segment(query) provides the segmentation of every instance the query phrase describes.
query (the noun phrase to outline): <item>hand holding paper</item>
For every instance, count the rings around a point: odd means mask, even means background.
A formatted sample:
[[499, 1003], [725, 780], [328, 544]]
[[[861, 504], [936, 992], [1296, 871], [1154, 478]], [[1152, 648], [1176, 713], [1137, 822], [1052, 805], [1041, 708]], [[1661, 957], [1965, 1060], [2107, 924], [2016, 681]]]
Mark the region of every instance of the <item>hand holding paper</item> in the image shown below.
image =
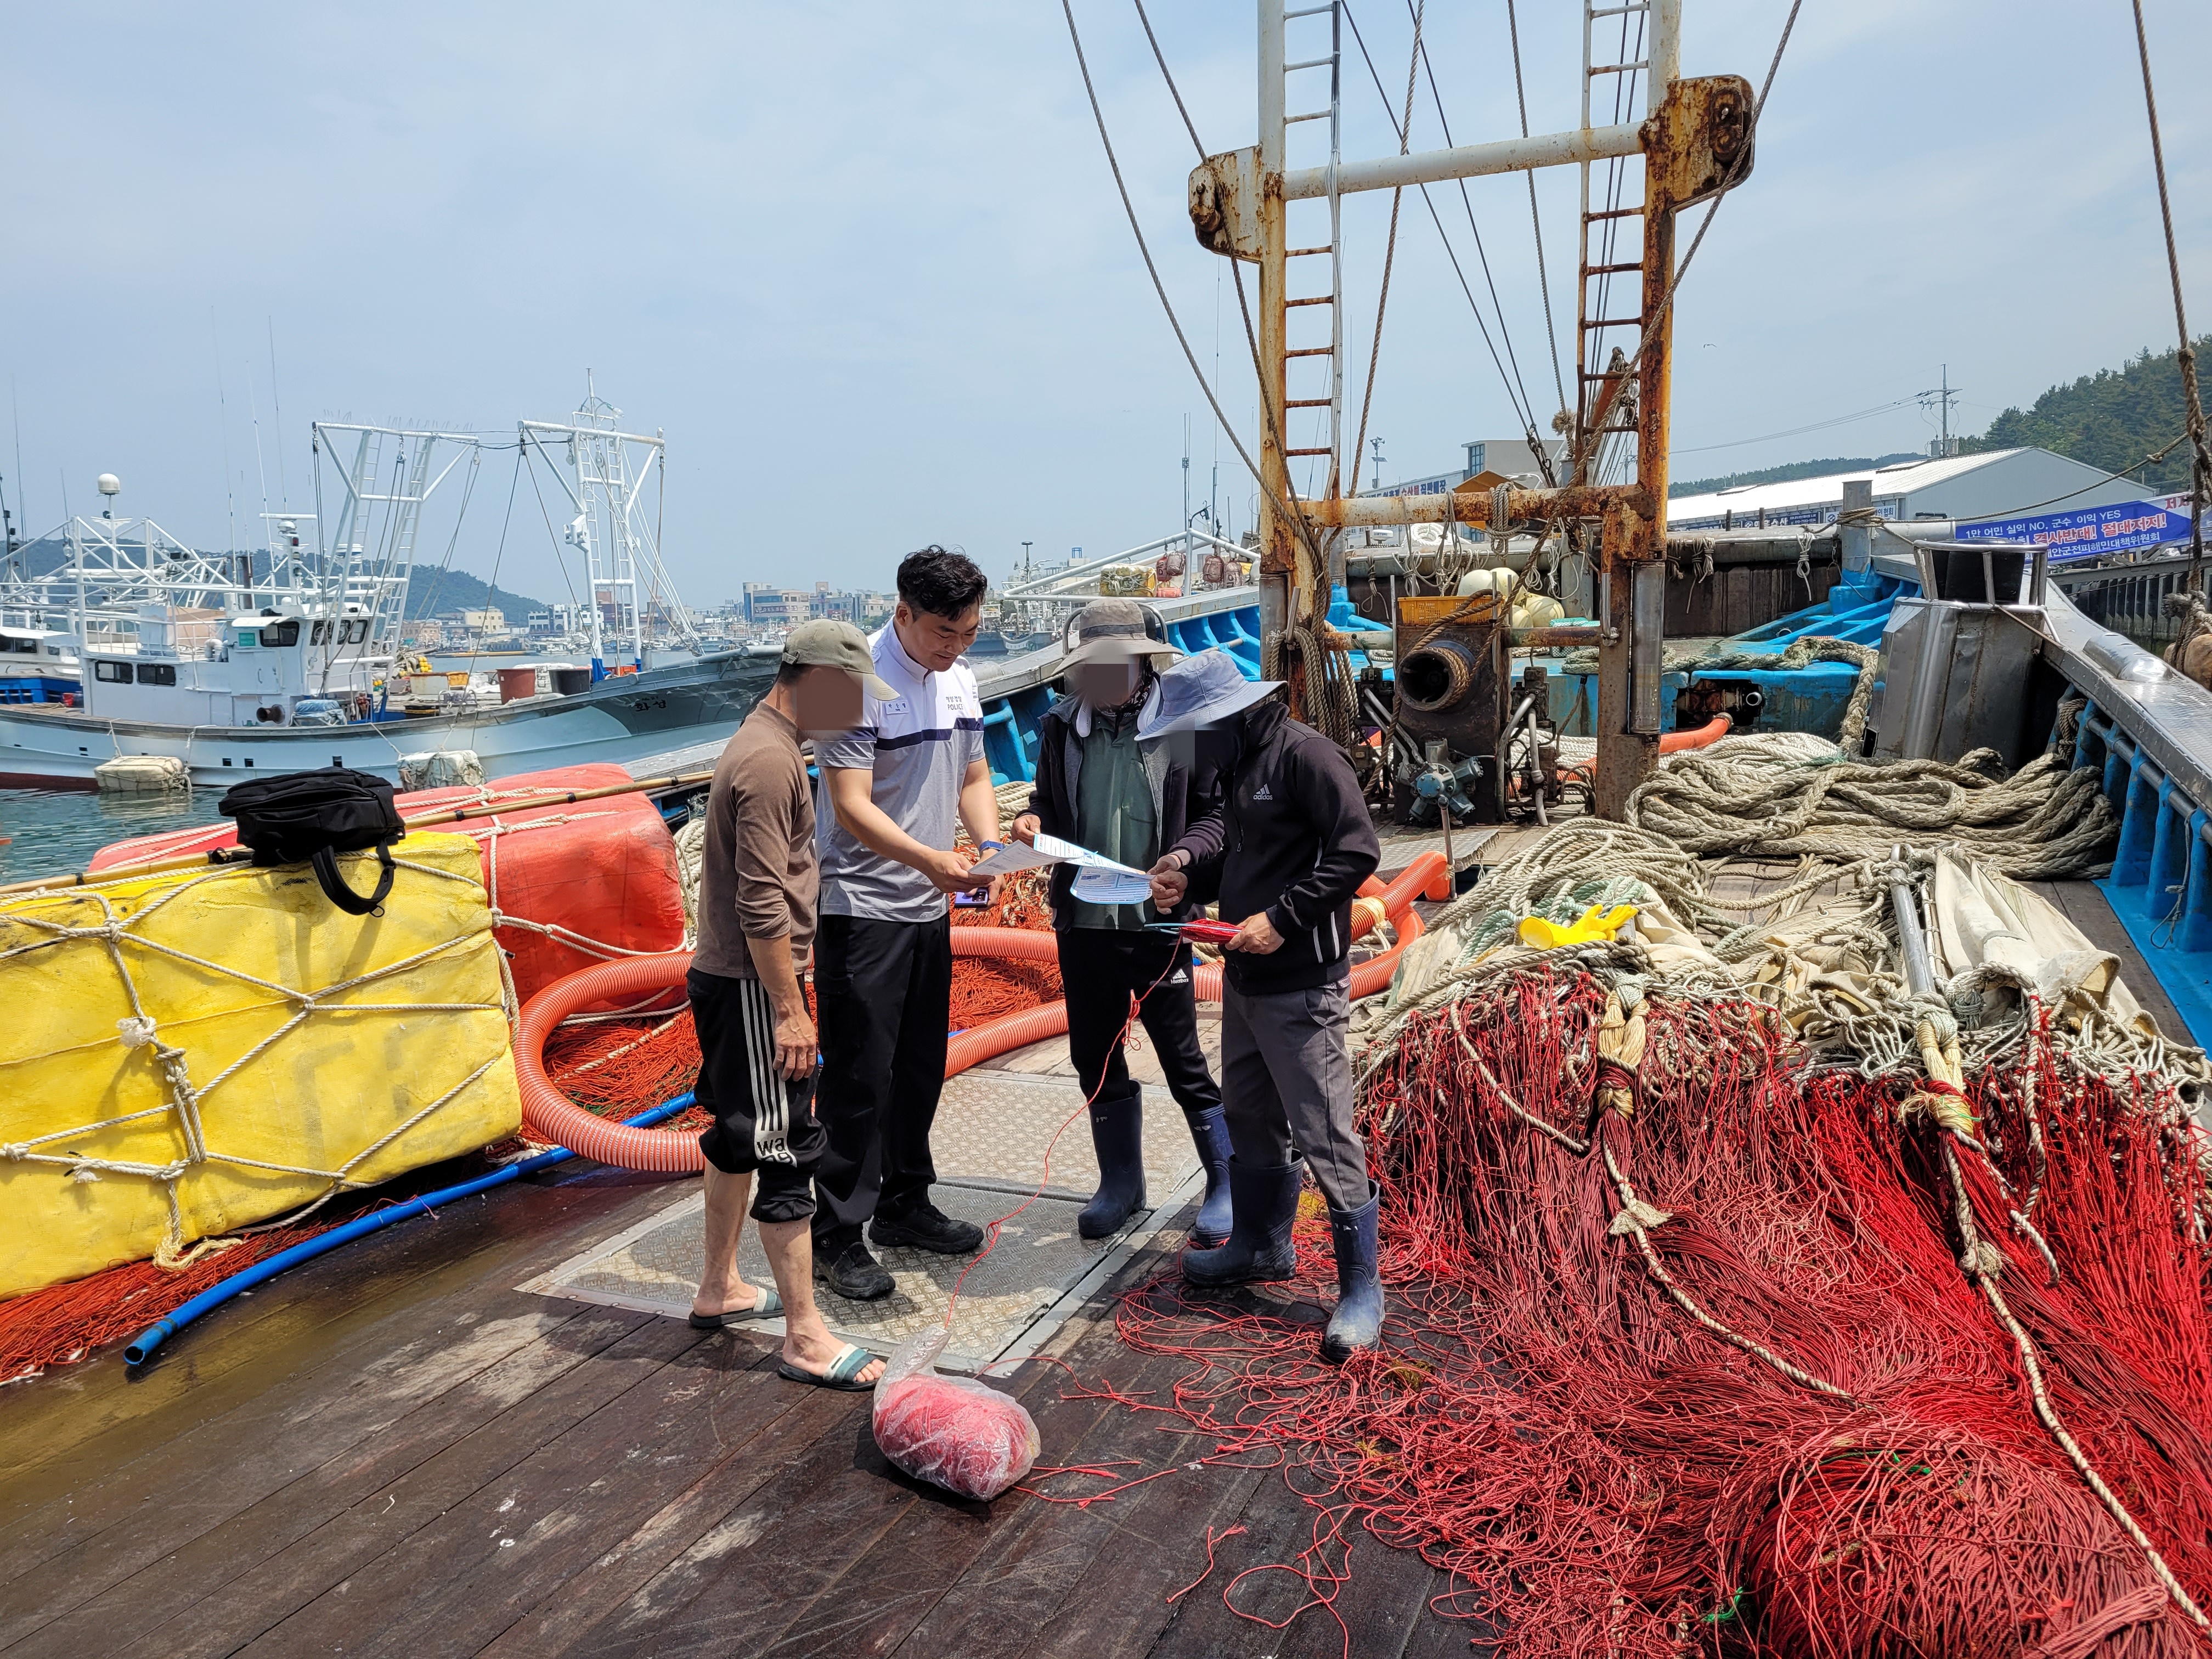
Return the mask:
[[978, 862], [969, 873], [979, 877], [995, 876], [1064, 863], [1077, 866], [1073, 890], [1075, 897], [1088, 902], [1108, 905], [1145, 902], [1150, 896], [1150, 879], [1146, 874], [1073, 843], [1039, 832], [1032, 846], [1008, 845]]

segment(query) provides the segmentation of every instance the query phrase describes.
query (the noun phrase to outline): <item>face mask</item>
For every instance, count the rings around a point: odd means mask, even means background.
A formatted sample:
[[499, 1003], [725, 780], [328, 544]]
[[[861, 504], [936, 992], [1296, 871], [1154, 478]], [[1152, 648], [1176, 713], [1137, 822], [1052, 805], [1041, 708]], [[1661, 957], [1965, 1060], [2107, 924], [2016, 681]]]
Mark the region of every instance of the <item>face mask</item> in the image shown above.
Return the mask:
[[1241, 756], [1243, 743], [1243, 723], [1240, 716], [1198, 728], [1193, 734], [1194, 740], [1194, 772], [1202, 774], [1209, 771], [1223, 776], [1232, 773]]
[[1188, 769], [1197, 781], [1231, 774], [1241, 757], [1243, 744], [1243, 720], [1240, 714], [1192, 730], [1173, 732], [1164, 739], [1171, 762]]
[[1134, 695], [1139, 680], [1139, 666], [1134, 661], [1085, 664], [1075, 670], [1072, 677], [1076, 692], [1094, 708], [1119, 708]]

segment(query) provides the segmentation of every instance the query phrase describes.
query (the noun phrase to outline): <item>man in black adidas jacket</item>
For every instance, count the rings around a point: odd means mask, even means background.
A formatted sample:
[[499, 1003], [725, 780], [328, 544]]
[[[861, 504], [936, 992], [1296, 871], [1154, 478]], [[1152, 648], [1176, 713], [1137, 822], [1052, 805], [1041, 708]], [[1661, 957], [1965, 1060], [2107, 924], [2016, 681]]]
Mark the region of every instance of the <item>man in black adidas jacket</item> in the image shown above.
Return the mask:
[[1228, 782], [1220, 806], [1188, 828], [1152, 868], [1154, 902], [1160, 910], [1218, 899], [1222, 920], [1240, 924], [1224, 949], [1222, 1049], [1224, 1103], [1233, 1152], [1229, 1171], [1234, 1214], [1230, 1241], [1217, 1249], [1185, 1252], [1185, 1279], [1208, 1286], [1290, 1279], [1296, 1269], [1291, 1234], [1303, 1173], [1310, 1170], [1328, 1206], [1340, 1277], [1340, 1301], [1324, 1336], [1323, 1354], [1336, 1360], [1378, 1341], [1383, 1306], [1376, 1263], [1376, 1194], [1352, 1120], [1352, 1086], [1346, 1046], [1352, 898], [1379, 862], [1379, 845], [1355, 775], [1342, 753], [1317, 731], [1290, 718], [1268, 683], [1249, 683], [1226, 653], [1212, 650], [1167, 668], [1139, 736], [1190, 746], [1195, 769], [1217, 768]]

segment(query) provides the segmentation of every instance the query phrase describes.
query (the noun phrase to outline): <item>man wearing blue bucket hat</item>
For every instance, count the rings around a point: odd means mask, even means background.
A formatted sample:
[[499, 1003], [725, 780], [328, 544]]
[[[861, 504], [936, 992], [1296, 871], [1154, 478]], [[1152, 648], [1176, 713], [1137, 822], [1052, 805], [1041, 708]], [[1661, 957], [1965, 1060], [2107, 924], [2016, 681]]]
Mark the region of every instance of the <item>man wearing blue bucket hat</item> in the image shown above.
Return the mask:
[[1186, 830], [1152, 867], [1152, 899], [1162, 911], [1216, 898], [1223, 921], [1240, 924], [1224, 949], [1222, 1035], [1222, 1091], [1231, 1146], [1232, 1227], [1224, 1245], [1184, 1252], [1184, 1278], [1200, 1286], [1284, 1280], [1296, 1272], [1291, 1234], [1303, 1176], [1310, 1170], [1328, 1207], [1340, 1297], [1322, 1341], [1324, 1356], [1338, 1361], [1378, 1341], [1384, 1305], [1376, 1263], [1377, 1196], [1352, 1120], [1352, 1086], [1346, 1042], [1352, 898], [1379, 864], [1379, 844], [1351, 763], [1323, 734], [1290, 717], [1269, 682], [1249, 682], [1228, 653], [1214, 649], [1167, 668], [1139, 726], [1139, 738], [1186, 750], [1194, 771], [1218, 770], [1224, 783], [1220, 806]]

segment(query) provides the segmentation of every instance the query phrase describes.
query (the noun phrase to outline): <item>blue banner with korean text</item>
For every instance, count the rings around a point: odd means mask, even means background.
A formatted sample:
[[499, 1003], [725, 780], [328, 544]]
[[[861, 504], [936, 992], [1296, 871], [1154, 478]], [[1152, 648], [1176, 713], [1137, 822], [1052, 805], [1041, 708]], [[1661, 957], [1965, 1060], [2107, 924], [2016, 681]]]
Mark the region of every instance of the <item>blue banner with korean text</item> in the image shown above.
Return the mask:
[[2166, 504], [2140, 501], [2067, 512], [1959, 524], [1955, 539], [2048, 545], [2053, 563], [2127, 550], [2154, 548], [2187, 538], [2190, 521], [2185, 496], [2179, 511], [2173, 510], [2171, 497]]

